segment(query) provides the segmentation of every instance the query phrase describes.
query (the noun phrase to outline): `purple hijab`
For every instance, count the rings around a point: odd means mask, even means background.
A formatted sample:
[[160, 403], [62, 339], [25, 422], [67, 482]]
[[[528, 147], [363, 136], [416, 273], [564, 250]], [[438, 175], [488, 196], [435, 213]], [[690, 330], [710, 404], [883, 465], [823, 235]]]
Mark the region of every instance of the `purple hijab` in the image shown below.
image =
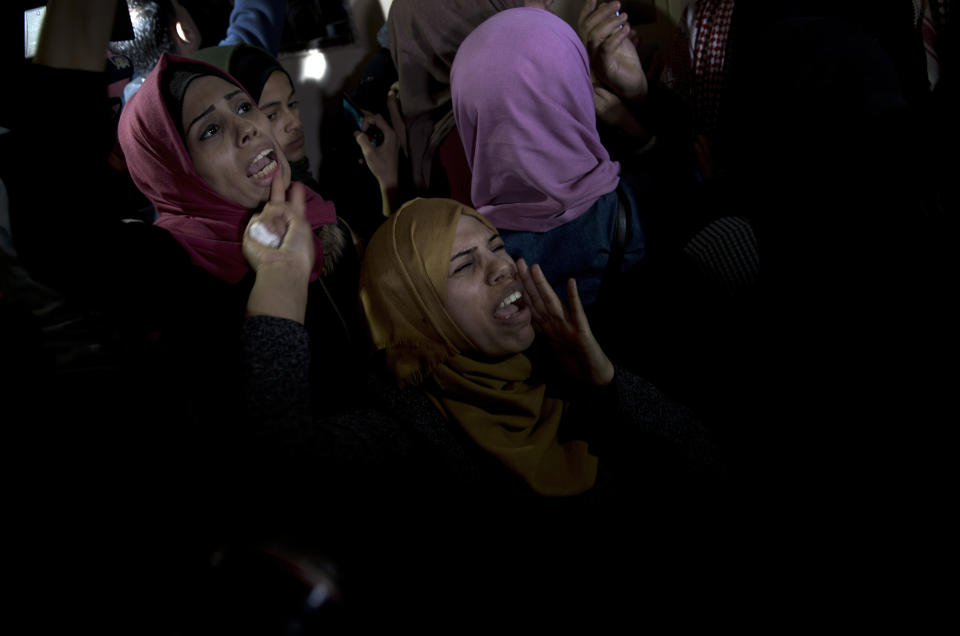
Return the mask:
[[456, 122], [472, 172], [472, 198], [477, 210], [500, 229], [544, 232], [569, 222], [587, 211], [599, 197], [616, 189], [619, 181], [620, 164], [611, 160], [597, 133], [588, 55], [576, 32], [566, 22], [552, 13], [534, 8], [516, 8], [497, 13], [472, 32], [460, 46], [451, 70], [451, 87]]

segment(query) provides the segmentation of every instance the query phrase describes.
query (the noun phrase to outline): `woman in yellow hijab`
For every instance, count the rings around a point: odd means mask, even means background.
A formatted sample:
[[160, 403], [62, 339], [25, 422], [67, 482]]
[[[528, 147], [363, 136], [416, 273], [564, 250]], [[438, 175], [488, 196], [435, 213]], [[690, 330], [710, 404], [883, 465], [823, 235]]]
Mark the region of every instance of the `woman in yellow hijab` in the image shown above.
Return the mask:
[[[598, 440], [610, 426], [609, 420], [573, 433], [566, 425], [570, 414], [571, 402], [552, 391], [527, 354], [535, 338], [534, 324], [548, 339], [556, 379], [563, 381], [564, 395], [594, 391], [593, 401], [607, 404], [588, 404], [587, 414], [609, 415], [622, 392], [613, 380], [619, 375], [593, 336], [578, 297], [574, 280], [569, 281], [570, 308], [564, 308], [538, 267], [512, 261], [496, 229], [477, 211], [447, 199], [417, 199], [404, 206], [375, 233], [366, 249], [359, 294], [375, 348], [384, 352], [387, 365], [399, 385], [419, 386], [447, 421], [458, 426], [478, 445], [522, 478], [534, 492], [549, 496], [575, 495], [590, 490], [597, 480], [598, 458], [588, 440]], [[680, 411], [658, 407], [664, 421], [651, 423], [653, 429], [674, 440], [690, 437], [691, 423]], [[570, 390], [571, 386], [609, 388]]]
[[564, 308], [538, 267], [512, 261], [495, 229], [474, 210], [446, 199], [414, 199], [382, 224], [366, 248], [359, 293], [374, 345], [383, 355], [392, 379], [371, 372], [364, 403], [344, 413], [312, 412], [311, 401], [326, 398], [325, 387], [309, 386], [308, 364], [337, 365], [337, 359], [309, 360], [308, 334], [303, 326], [313, 243], [300, 201], [278, 201], [250, 222], [263, 223], [283, 240], [275, 247], [258, 244], [248, 227], [243, 250], [256, 274], [244, 329], [248, 377], [245, 415], [255, 427], [248, 461], [241, 456], [239, 478], [254, 485], [240, 489], [245, 507], [252, 492], [262, 492], [268, 511], [255, 517], [272, 527], [292, 515], [283, 528], [335, 552], [363, 591], [352, 594], [371, 615], [386, 615], [383, 603], [412, 603], [404, 609], [445, 608], [497, 616], [567, 605], [561, 597], [589, 608], [589, 595], [621, 590], [621, 577], [610, 572], [651, 572], [652, 559], [669, 566], [651, 577], [658, 585], [697, 542], [679, 531], [704, 527], [680, 512], [705, 510], [690, 497], [703, 483], [690, 468], [710, 469], [710, 447], [690, 412], [667, 401], [652, 385], [611, 363], [591, 333], [572, 280], [567, 287], [572, 306]]

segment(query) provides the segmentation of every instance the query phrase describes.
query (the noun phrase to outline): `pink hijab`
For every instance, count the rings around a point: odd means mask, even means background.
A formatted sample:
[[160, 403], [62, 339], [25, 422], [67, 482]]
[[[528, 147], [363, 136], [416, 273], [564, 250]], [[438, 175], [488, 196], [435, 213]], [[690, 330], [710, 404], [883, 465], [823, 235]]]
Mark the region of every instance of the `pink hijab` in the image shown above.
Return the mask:
[[473, 175], [471, 194], [475, 208], [500, 229], [545, 232], [573, 220], [588, 210], [599, 197], [616, 189], [621, 166], [611, 160], [597, 133], [588, 55], [576, 32], [563, 20], [547, 11], [533, 8], [515, 8], [497, 13], [472, 32], [461, 44], [450, 72], [455, 119]]
[[[167, 229], [189, 254], [193, 263], [228, 283], [238, 283], [250, 270], [241, 250], [242, 235], [249, 219], [254, 212], [228, 200], [213, 191], [197, 173], [176, 125], [168, 111], [161, 89], [161, 76], [170, 68], [183, 63], [210, 68], [210, 73], [240, 86], [236, 80], [221, 70], [196, 60], [165, 53], [139, 90], [123, 109], [119, 124], [119, 140], [132, 178], [137, 187], [148, 197], [157, 209], [158, 217], [154, 224]], [[306, 216], [312, 227], [336, 223], [335, 206], [306, 187]], [[322, 274], [323, 258], [321, 241], [315, 237], [316, 259], [311, 281]]]

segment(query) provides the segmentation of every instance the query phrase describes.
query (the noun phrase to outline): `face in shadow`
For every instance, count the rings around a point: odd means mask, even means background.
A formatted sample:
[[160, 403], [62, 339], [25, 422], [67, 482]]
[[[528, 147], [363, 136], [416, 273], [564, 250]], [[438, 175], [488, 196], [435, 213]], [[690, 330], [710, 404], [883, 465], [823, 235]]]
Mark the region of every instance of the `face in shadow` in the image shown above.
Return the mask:
[[250, 100], [246, 93], [237, 86], [215, 76], [207, 75], [193, 80], [185, 92], [183, 106], [183, 127], [186, 146], [197, 172], [212, 189], [223, 197], [248, 209], [254, 209], [269, 199], [272, 180], [278, 173], [287, 189], [290, 182], [290, 166], [273, 134], [269, 120]]
[[531, 313], [524, 300], [523, 289], [514, 260], [506, 252], [503, 240], [498, 234], [473, 217], [461, 214], [451, 251], [446, 294], [446, 311], [484, 357], [500, 358], [526, 351], [532, 343], [535, 335], [531, 321]]
[[265, 84], [261, 93], [259, 107], [271, 123], [272, 131], [286, 157], [290, 161], [299, 161], [305, 156], [304, 139], [298, 102], [296, 97], [295, 90], [286, 74], [281, 71], [274, 71], [270, 76]]

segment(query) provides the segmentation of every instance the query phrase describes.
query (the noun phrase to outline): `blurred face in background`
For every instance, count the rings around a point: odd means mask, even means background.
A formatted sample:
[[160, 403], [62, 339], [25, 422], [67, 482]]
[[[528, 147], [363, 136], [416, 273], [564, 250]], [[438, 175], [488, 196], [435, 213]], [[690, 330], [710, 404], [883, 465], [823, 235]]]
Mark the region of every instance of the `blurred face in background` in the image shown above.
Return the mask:
[[305, 155], [304, 138], [298, 102], [295, 94], [295, 90], [286, 74], [279, 70], [272, 73], [263, 88], [260, 99], [259, 108], [264, 113], [271, 124], [273, 134], [289, 161], [297, 161], [303, 159]]

